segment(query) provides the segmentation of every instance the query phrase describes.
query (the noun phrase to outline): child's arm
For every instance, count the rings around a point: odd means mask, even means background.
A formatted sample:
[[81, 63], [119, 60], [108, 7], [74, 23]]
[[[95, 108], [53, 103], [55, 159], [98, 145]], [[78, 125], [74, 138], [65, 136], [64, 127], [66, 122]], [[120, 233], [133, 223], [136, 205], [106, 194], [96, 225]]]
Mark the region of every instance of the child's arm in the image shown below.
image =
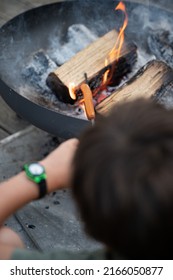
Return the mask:
[[[0, 225], [2, 226], [7, 218], [17, 210], [33, 200], [37, 199], [39, 195], [39, 190], [37, 185], [33, 182], [27, 178], [25, 172], [22, 172], [7, 181], [0, 184]], [[69, 187], [70, 183], [72, 171], [72, 160], [77, 147], [78, 141], [77, 139], [71, 139], [62, 144], [46, 158], [40, 162], [45, 168], [47, 176], [47, 181], [48, 193], [52, 192], [63, 187]], [[4, 251], [4, 244], [2, 244], [0, 238], [0, 252]], [[9, 253], [9, 248], [6, 243]], [[1, 236], [1, 229], [0, 234]]]

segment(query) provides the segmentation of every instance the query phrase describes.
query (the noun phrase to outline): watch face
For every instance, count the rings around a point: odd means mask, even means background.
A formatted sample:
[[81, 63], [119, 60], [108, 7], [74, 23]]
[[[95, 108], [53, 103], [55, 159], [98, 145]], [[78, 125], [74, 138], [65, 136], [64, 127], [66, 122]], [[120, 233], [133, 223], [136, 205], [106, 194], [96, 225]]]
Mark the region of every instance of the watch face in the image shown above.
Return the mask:
[[31, 164], [30, 164], [29, 168], [28, 168], [31, 174], [36, 175], [40, 175], [44, 172], [44, 168], [40, 165], [37, 163], [33, 163]]

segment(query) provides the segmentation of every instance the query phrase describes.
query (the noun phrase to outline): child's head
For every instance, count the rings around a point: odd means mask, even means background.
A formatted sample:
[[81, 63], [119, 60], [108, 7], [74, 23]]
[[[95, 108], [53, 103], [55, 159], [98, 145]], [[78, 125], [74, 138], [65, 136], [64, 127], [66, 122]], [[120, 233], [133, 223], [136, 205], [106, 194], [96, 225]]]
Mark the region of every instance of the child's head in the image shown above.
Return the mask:
[[73, 181], [73, 192], [77, 201], [87, 231], [91, 236], [100, 241], [120, 254], [123, 258], [134, 259], [159, 259], [171, 257], [173, 248], [173, 155], [173, 110], [168, 111], [161, 106], [149, 100], [140, 99], [136, 101], [124, 103], [115, 107], [108, 117], [98, 119], [94, 127], [90, 128], [82, 137], [75, 158], [75, 169]]

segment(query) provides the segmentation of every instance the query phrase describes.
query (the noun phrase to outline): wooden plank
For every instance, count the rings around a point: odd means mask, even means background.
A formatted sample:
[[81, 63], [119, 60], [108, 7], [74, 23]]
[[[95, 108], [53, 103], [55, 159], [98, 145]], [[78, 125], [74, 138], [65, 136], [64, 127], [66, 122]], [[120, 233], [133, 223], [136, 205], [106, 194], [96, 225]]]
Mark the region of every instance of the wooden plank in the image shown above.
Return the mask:
[[71, 195], [68, 191], [64, 193], [63, 191], [58, 191], [54, 196], [50, 195], [39, 201], [33, 202], [26, 206], [21, 210], [16, 213], [20, 218], [24, 225], [29, 231], [32, 238], [36, 240], [37, 244], [37, 248], [39, 248], [44, 251], [61, 248], [66, 249], [77, 251], [80, 249], [93, 248], [91, 249], [97, 248], [101, 245], [87, 237], [83, 230], [80, 222], [77, 217], [75, 207]]
[[62, 2], [67, 0], [38, 0], [34, 1], [30, 0], [16, 0], [10, 1], [12, 0], [7, 0], [5, 1], [1, 1], [0, 6], [0, 25], [4, 24], [6, 22], [10, 19], [23, 12], [29, 9], [43, 5], [58, 2]]
[[17, 215], [13, 215], [9, 217], [5, 222], [5, 226], [11, 227], [10, 228], [15, 230], [15, 232], [19, 233], [20, 236], [23, 241], [24, 242], [27, 249], [37, 249], [31, 238], [29, 238], [28, 234], [27, 234], [25, 229], [22, 225], [22, 224], [17, 221], [16, 216]]
[[9, 134], [9, 132], [8, 134], [5, 130], [4, 132], [4, 129], [0, 128], [0, 140], [10, 135]]
[[0, 181], [1, 181], [14, 175], [20, 171], [26, 161], [30, 162], [31, 161], [39, 160], [44, 157], [45, 154], [53, 148], [52, 136], [45, 132], [32, 126], [28, 126], [27, 128], [12, 135], [0, 141]]
[[[66, 0], [33, 0], [35, 1], [31, 0], [27, 0], [27, 2], [36, 7], [43, 5], [54, 3], [61, 2], [63, 2], [68, 1]], [[26, 2], [26, 0], [22, 0], [22, 2]], [[73, 1], [75, 0], [67, 0], [69, 1]]]
[[[83, 50], [78, 53], [71, 59], [64, 64], [53, 72], [57, 76], [61, 82], [67, 86], [72, 82], [77, 86], [81, 85], [85, 81], [84, 74], [86, 72], [89, 80], [96, 75], [99, 71], [105, 67], [105, 60], [110, 52], [114, 46], [118, 36], [117, 30], [112, 30], [91, 44]], [[120, 55], [123, 56], [128, 52], [128, 47], [125, 43]], [[114, 62], [112, 60], [110, 63]]]
[[111, 109], [114, 105], [127, 100], [133, 100], [140, 97], [149, 98], [153, 96], [164, 86], [165, 86], [170, 83], [173, 79], [173, 70], [170, 68], [164, 63], [160, 61], [154, 61], [150, 62], [137, 73], [135, 77], [134, 77], [126, 84], [116, 91], [110, 96], [108, 97], [99, 104], [95, 108], [98, 114], [107, 115], [110, 111]]
[[19, 0], [15, 0], [11, 1], [9, 0], [5, 0], [7, 1], [2, 1], [2, 3], [0, 5], [0, 15], [1, 23], [4, 23], [15, 16], [28, 9], [32, 7], [31, 3], [28, 3], [28, 1], [25, 1], [23, 2]]
[[[29, 123], [26, 121], [17, 116], [15, 112], [11, 109], [9, 107], [1, 97], [0, 98], [0, 129], [4, 132], [4, 137], [8, 136], [6, 135], [5, 134], [11, 134], [21, 130], [27, 127]], [[3, 134], [0, 135], [3, 136]], [[1, 138], [2, 140], [2, 137]]]

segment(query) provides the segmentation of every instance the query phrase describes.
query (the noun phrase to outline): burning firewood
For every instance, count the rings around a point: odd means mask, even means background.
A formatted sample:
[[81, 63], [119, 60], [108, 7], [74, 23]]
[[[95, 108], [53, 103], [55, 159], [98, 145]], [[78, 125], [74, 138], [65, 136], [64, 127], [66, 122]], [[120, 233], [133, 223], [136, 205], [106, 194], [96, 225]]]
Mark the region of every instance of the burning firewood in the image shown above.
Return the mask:
[[147, 65], [140, 69], [138, 73], [125, 85], [120, 88], [116, 91], [110, 96], [105, 99], [99, 104], [97, 105], [95, 109], [98, 114], [107, 115], [111, 109], [114, 105], [127, 100], [133, 100], [140, 97], [148, 98], [153, 97], [157, 97], [161, 92], [162, 96], [166, 90], [173, 79], [173, 70], [169, 67], [163, 62], [154, 60], [147, 64]]
[[119, 35], [114, 29], [102, 37], [100, 38], [83, 50], [76, 55], [70, 60], [53, 72], [49, 74], [46, 81], [48, 86], [57, 96], [62, 102], [67, 103], [73, 104], [76, 100], [69, 95], [69, 85], [72, 81], [75, 85], [75, 89], [77, 96], [80, 91], [80, 87], [84, 81], [84, 73], [87, 73], [88, 77], [89, 85], [92, 91], [99, 87], [106, 71], [109, 72], [110, 69], [112, 74], [108, 74], [109, 84], [113, 86], [118, 85], [121, 80], [125, 75], [131, 71], [137, 59], [136, 47], [132, 42], [131, 44], [125, 43], [124, 44], [121, 50], [119, 59], [111, 58], [110, 57], [107, 66], [105, 66], [105, 59], [111, 50], [114, 46], [117, 39]]

